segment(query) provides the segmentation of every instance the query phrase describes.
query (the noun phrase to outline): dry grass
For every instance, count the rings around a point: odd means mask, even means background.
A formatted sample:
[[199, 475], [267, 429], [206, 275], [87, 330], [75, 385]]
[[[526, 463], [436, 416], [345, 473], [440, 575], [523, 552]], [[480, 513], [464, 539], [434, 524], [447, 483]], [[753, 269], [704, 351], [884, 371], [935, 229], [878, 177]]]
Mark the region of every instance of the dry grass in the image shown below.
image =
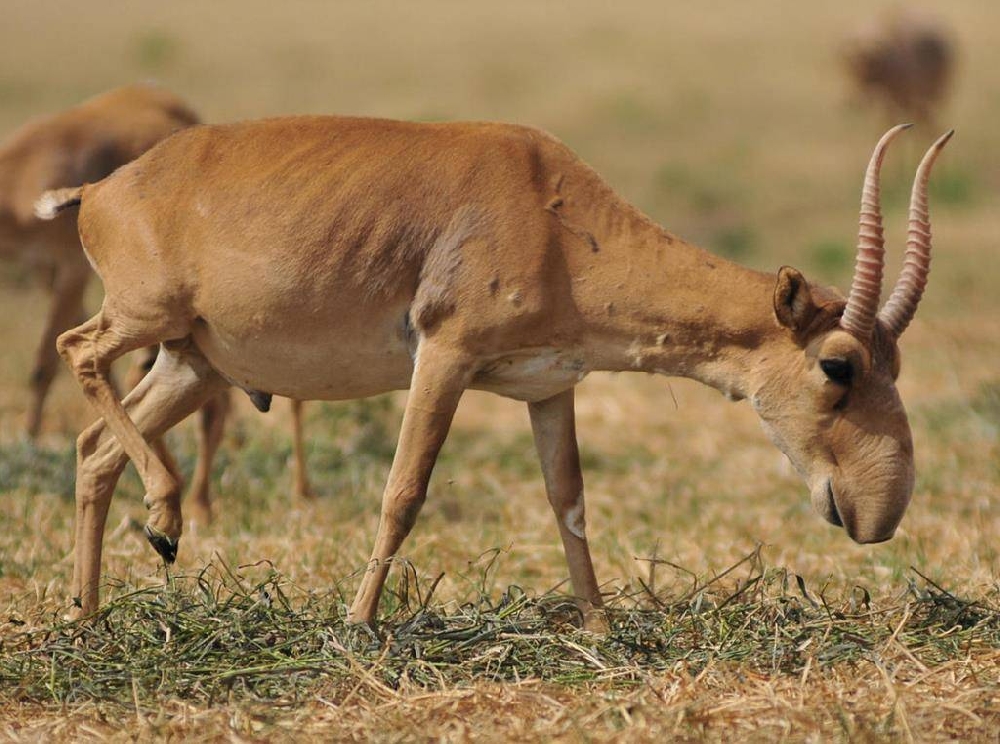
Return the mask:
[[[317, 729], [324, 737], [358, 735], [385, 728], [384, 712], [411, 736], [428, 723], [454, 730], [457, 723], [429, 715], [425, 707], [470, 708], [480, 717], [483, 699], [505, 706], [538, 696], [558, 713], [546, 735], [592, 732], [601, 736], [631, 729], [645, 737], [697, 738], [742, 726], [756, 732], [792, 733], [815, 726], [852, 737], [934, 730], [967, 734], [994, 720], [1000, 691], [989, 681], [1000, 657], [1000, 615], [993, 596], [974, 602], [963, 600], [918, 574], [896, 598], [873, 601], [867, 590], [856, 585], [846, 597], [813, 596], [802, 577], [764, 567], [758, 550], [708, 584], [659, 592], [641, 580], [642, 592], [612, 598], [609, 611], [611, 629], [602, 635], [576, 630], [576, 606], [559, 596], [532, 597], [513, 586], [495, 598], [472, 591], [452, 610], [432, 602], [436, 580], [422, 585], [412, 567], [405, 566], [378, 635], [344, 623], [345, 603], [337, 592], [321, 594], [295, 586], [268, 566], [246, 566], [239, 572], [217, 559], [192, 576], [171, 577], [165, 588], [125, 588], [88, 623], [66, 624], [51, 618], [9, 621], [37, 627], [8, 634], [0, 658], [1, 701], [99, 711], [109, 730], [124, 724], [159, 734], [174, 731], [179, 703], [197, 712], [226, 703], [252, 733], [268, 737], [288, 731], [288, 718], [328, 705], [340, 714]], [[504, 729], [496, 739], [532, 732], [519, 705], [519, 730]], [[806, 709], [804, 701], [828, 695], [822, 710]], [[707, 707], [704, 693], [723, 695]], [[485, 584], [492, 560], [481, 571]], [[566, 717], [566, 707], [583, 708]]]
[[[858, 547], [812, 514], [803, 488], [759, 430], [753, 412], [692, 383], [632, 376], [595, 376], [580, 386], [578, 409], [594, 561], [615, 606], [611, 633], [594, 637], [576, 630], [560, 596], [566, 573], [532, 449], [523, 406], [478, 393], [466, 396], [432, 482], [431, 494], [383, 609], [383, 639], [369, 638], [343, 627], [343, 608], [369, 551], [403, 398], [309, 407], [310, 461], [320, 499], [304, 506], [290, 503], [288, 415], [280, 404], [265, 418], [242, 402], [216, 471], [221, 517], [210, 527], [188, 529], [170, 582], [132, 523], [143, 520], [140, 486], [129, 472], [116, 496], [106, 537], [107, 605], [95, 626], [65, 625], [72, 527], [73, 437], [91, 415], [66, 374], [58, 381], [39, 449], [20, 441], [24, 384], [45, 301], [20, 268], [0, 267], [0, 727], [0, 738], [65, 740], [111, 738], [462, 740], [708, 739], [995, 740], [1000, 721], [997, 547], [1000, 543], [1000, 263], [995, 260], [1000, 155], [995, 136], [1000, 49], [992, 40], [1000, 9], [970, 0], [943, 8], [960, 42], [959, 84], [944, 120], [959, 131], [934, 178], [935, 259], [929, 293], [903, 343], [902, 395], [910, 413], [919, 467], [915, 500], [895, 541]], [[411, 118], [495, 118], [540, 124], [564, 138], [626, 195], [674, 231], [761, 269], [793, 263], [815, 279], [845, 285], [849, 274], [860, 172], [884, 121], [849, 107], [834, 57], [837, 39], [871, 3], [731, 5], [722, 12], [647, 2], [458, 4], [168, 3], [127, 14], [102, 1], [69, 12], [55, 4], [8, 0], [0, 30], [0, 130], [122, 82], [156, 76], [214, 120], [290, 112], [351, 112]], [[889, 238], [899, 260], [906, 181], [931, 132], [916, 130], [890, 159], [887, 186]], [[187, 468], [193, 456], [190, 428], [182, 427], [171, 441]]]

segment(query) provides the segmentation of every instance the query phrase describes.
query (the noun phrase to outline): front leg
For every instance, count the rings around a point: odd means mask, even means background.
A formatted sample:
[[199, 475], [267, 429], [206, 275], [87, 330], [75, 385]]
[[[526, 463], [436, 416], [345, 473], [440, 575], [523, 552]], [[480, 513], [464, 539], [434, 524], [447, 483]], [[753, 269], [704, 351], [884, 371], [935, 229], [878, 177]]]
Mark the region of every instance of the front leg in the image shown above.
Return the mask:
[[445, 439], [460, 398], [472, 375], [472, 368], [467, 358], [439, 344], [422, 342], [418, 351], [396, 451], [384, 493], [380, 518], [374, 549], [359, 590], [348, 614], [348, 622], [373, 624], [381, 593], [393, 557], [410, 531], [425, 499], [428, 482], [439, 451]]
[[587, 627], [601, 627], [603, 618], [594, 611], [603, 605], [585, 533], [583, 482], [575, 431], [574, 390], [571, 388], [545, 400], [528, 404], [535, 444], [541, 463], [548, 499], [554, 511], [562, 540], [573, 588]]

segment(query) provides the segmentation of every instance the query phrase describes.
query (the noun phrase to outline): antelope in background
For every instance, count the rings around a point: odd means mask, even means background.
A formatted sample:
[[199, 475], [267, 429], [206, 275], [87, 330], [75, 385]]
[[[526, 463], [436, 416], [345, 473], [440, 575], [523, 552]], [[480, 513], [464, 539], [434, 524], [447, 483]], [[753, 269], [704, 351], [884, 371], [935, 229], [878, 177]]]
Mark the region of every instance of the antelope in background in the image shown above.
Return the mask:
[[861, 27], [846, 41], [843, 51], [843, 59], [849, 76], [859, 92], [865, 97], [884, 106], [890, 120], [902, 117], [933, 124], [935, 111], [941, 107], [951, 83], [955, 56], [952, 40], [941, 21], [927, 14], [911, 10], [901, 10]]
[[[79, 203], [80, 241], [106, 288], [105, 302], [96, 316], [58, 338], [58, 348], [102, 418], [78, 437], [76, 559], [73, 590], [85, 615], [98, 607], [102, 533], [113, 490], [128, 458], [135, 463], [146, 489], [147, 537], [166, 562], [174, 560], [182, 526], [177, 481], [149, 443], [214, 396], [234, 385], [252, 394], [276, 394], [298, 399], [346, 399], [409, 388], [398, 444], [386, 485], [373, 553], [348, 615], [352, 622], [373, 622], [390, 563], [418, 516], [434, 464], [464, 389], [476, 387], [526, 402], [547, 490], [562, 540], [574, 592], [589, 621], [599, 623], [602, 600], [587, 544], [582, 476], [575, 435], [573, 387], [591, 371], [644, 371], [699, 379], [735, 400], [748, 397], [770, 436], [806, 481], [817, 512], [862, 544], [890, 539], [910, 500], [915, 475], [908, 421], [894, 384], [900, 368], [897, 341], [915, 313], [929, 269], [930, 238], [925, 189], [931, 165], [951, 133], [936, 142], [919, 166], [913, 190], [906, 264], [889, 301], [878, 311], [884, 252], [877, 180], [885, 148], [904, 126], [884, 135], [869, 164], [863, 191], [857, 266], [848, 298], [807, 282], [797, 270], [783, 266], [776, 276], [744, 268], [680, 240], [617, 196], [599, 176], [558, 140], [536, 129], [496, 123], [422, 124], [360, 118], [298, 117], [188, 129], [100, 183], [46, 194], [36, 208], [45, 219]], [[163, 349], [150, 372], [121, 403], [107, 379], [110, 362], [131, 350], [159, 342]]]
[[[112, 90], [56, 115], [31, 120], [16, 131], [0, 146], [0, 258], [21, 260], [47, 279], [52, 301], [30, 378], [31, 390], [27, 418], [27, 433], [33, 440], [40, 432], [44, 402], [59, 365], [56, 337], [85, 318], [82, 299], [92, 272], [80, 245], [76, 223], [70, 214], [50, 222], [37, 220], [32, 207], [44, 190], [98, 181], [176, 131], [198, 123], [198, 117], [181, 99], [154, 85], [135, 85]], [[207, 400], [202, 408], [199, 431], [199, 454], [191, 485], [190, 502], [199, 521], [207, 521], [211, 513], [210, 483], [211, 463], [221, 438], [229, 402], [226, 393]], [[293, 405], [295, 453], [294, 492], [308, 495], [309, 488], [304, 469], [299, 403]], [[155, 345], [130, 372], [128, 382], [136, 384], [157, 355]], [[173, 469], [173, 462], [161, 448], [161, 454]]]

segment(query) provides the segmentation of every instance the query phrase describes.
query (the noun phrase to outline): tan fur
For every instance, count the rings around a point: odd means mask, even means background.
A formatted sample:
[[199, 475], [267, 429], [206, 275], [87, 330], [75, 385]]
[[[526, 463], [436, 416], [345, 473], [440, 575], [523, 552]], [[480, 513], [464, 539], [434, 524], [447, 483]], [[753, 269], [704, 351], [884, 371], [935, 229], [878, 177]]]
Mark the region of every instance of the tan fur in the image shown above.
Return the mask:
[[[181, 532], [171, 509], [177, 486], [147, 442], [228, 384], [301, 399], [342, 399], [410, 388], [397, 450], [389, 475], [372, 559], [350, 612], [354, 621], [373, 621], [390, 562], [416, 519], [438, 451], [463, 390], [472, 386], [527, 401], [547, 489], [562, 537], [575, 593], [587, 611], [602, 604], [585, 537], [582, 479], [574, 432], [573, 386], [592, 370], [637, 370], [687, 376], [752, 402], [770, 434], [802, 473], [820, 513], [862, 543], [890, 538], [910, 498], [913, 479], [911, 435], [893, 383], [898, 370], [895, 341], [879, 328], [871, 342], [857, 339], [837, 327], [845, 301], [836, 292], [810, 286], [795, 270], [783, 269], [778, 277], [745, 269], [672, 236], [614, 194], [604, 181], [556, 139], [535, 129], [499, 124], [420, 124], [356, 118], [302, 117], [188, 129], [83, 193], [79, 233], [108, 293], [100, 314], [59, 338], [59, 348], [106, 422], [81, 437], [77, 496], [80, 512], [75, 585], [86, 613], [97, 608], [101, 531], [120, 464], [130, 456], [146, 484], [150, 539], [170, 559]], [[162, 341], [168, 356], [121, 405], [106, 383], [109, 362], [134, 347]], [[846, 389], [827, 378], [818, 363], [831, 355], [856, 364], [855, 379]]]

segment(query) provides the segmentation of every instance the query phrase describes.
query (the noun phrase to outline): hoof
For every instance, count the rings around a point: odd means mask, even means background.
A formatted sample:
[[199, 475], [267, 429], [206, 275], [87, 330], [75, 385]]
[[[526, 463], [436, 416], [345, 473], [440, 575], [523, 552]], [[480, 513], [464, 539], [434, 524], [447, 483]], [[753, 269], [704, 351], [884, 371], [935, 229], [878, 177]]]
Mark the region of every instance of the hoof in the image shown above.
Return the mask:
[[606, 635], [610, 633], [611, 627], [609, 619], [605, 611], [599, 608], [595, 608], [591, 607], [584, 611], [582, 629], [588, 632], [600, 635]]
[[171, 564], [175, 561], [177, 552], [178, 541], [174, 540], [146, 525], [144, 529], [145, 535], [152, 546], [167, 564]]
[[69, 607], [63, 615], [63, 620], [70, 622], [75, 622], [83, 619], [89, 614], [84, 610], [81, 598], [79, 597], [73, 597]]
[[25, 436], [28, 444], [33, 448], [38, 445], [37, 443], [41, 428], [41, 420], [33, 417], [27, 421], [25, 432]]
[[369, 617], [366, 618], [363, 614], [352, 607], [348, 611], [344, 619], [347, 626], [372, 633], [377, 635], [378, 629], [378, 625], [374, 613]]
[[384, 641], [384, 637], [375, 621], [357, 621], [345, 617], [346, 631], [345, 637], [351, 648], [355, 650], [360, 650], [366, 648], [372, 648], [380, 644]]
[[315, 493], [310, 486], [295, 486], [293, 489], [293, 498], [298, 501], [303, 502], [313, 502], [317, 498]]

